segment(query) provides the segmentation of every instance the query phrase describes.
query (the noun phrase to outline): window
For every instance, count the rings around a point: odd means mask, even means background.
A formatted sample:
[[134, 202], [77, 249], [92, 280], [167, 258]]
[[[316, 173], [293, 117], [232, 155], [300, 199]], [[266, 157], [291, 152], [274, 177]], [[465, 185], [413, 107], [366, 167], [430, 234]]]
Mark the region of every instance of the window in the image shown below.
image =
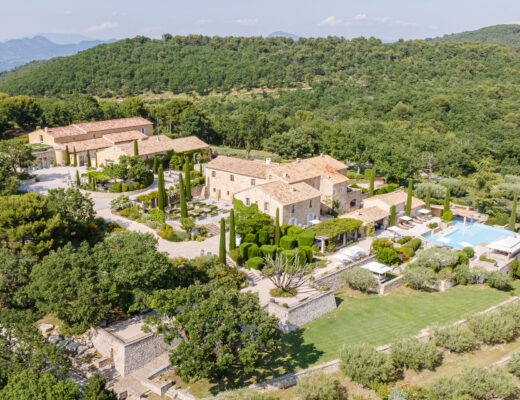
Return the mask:
[[246, 206], [249, 206], [250, 204], [250, 199], [248, 198], [246, 198]]
[[230, 190], [226, 191], [226, 195], [229, 196], [230, 192], [228, 191]]
[[310, 200], [309, 203], [309, 208], [312, 208], [312, 200]]
[[269, 175], [268, 179], [271, 180], [272, 179], [272, 175]]
[[41, 135], [39, 135], [39, 139], [41, 144], [43, 144], [43, 136]]
[[234, 179], [234, 175], [231, 174], [230, 177], [230, 181], [232, 181], [233, 183]]
[[216, 188], [213, 188], [213, 192], [215, 193], [216, 192]]
[[264, 202], [264, 211], [268, 211], [269, 209], [269, 204], [268, 202]]
[[294, 214], [295, 212], [295, 205], [291, 205], [291, 214]]
[[146, 128], [141, 128], [140, 131], [141, 133], [145, 134], [146, 132]]
[[251, 179], [251, 185], [254, 186], [256, 185], [256, 180], [255, 179]]
[[355, 198], [354, 201], [353, 199], [350, 203], [350, 206], [351, 208], [356, 206], [357, 202]]
[[211, 171], [211, 177], [216, 177], [216, 171]]

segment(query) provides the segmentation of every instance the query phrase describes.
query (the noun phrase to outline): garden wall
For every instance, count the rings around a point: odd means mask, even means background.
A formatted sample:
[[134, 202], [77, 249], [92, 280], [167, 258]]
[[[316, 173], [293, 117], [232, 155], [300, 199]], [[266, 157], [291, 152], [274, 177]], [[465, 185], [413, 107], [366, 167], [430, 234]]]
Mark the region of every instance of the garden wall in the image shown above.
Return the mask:
[[321, 293], [294, 306], [288, 308], [276, 303], [273, 298], [268, 305], [267, 310], [271, 315], [275, 315], [280, 321], [279, 328], [282, 332], [287, 333], [297, 329], [309, 322], [310, 322], [318, 318], [327, 313], [336, 309], [336, 302], [333, 290], [330, 290], [324, 293]]
[[378, 284], [377, 291], [379, 295], [383, 295], [387, 294], [396, 289], [404, 285], [405, 283], [402, 275], [399, 276], [381, 285], [379, 285]]
[[345, 282], [341, 275], [345, 271], [367, 264], [370, 262], [375, 260], [375, 256], [372, 255], [355, 262], [347, 265], [339, 269], [321, 277], [315, 280], [313, 284], [318, 287], [327, 286], [333, 290], [339, 289], [345, 286]]

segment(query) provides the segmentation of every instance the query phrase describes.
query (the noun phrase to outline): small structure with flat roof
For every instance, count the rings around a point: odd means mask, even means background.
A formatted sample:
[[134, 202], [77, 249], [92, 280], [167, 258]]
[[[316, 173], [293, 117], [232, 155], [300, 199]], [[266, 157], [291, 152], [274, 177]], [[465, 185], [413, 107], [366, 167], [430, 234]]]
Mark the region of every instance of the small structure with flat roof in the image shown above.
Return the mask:
[[514, 259], [520, 252], [520, 238], [515, 236], [503, 236], [488, 244], [485, 246], [488, 250], [488, 256], [491, 258], [496, 257], [501, 257], [510, 260]]

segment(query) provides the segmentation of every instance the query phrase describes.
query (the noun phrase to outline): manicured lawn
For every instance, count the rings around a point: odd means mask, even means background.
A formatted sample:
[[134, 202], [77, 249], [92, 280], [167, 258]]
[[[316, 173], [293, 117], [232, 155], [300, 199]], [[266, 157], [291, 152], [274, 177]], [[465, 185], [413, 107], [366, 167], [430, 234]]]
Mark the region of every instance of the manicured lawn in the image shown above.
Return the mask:
[[424, 293], [402, 288], [386, 296], [366, 295], [358, 298], [350, 297], [343, 293], [337, 293], [338, 309], [310, 323], [300, 330], [285, 336], [286, 348], [290, 353], [294, 363], [302, 368], [314, 364], [337, 358], [339, 351], [343, 344], [364, 343], [379, 345], [394, 342], [402, 338], [416, 335], [424, 328], [437, 324], [441, 325], [455, 322], [467, 315], [482, 311], [509, 298], [509, 293], [495, 290], [488, 287], [480, 286], [458, 286], [450, 289], [443, 293]]

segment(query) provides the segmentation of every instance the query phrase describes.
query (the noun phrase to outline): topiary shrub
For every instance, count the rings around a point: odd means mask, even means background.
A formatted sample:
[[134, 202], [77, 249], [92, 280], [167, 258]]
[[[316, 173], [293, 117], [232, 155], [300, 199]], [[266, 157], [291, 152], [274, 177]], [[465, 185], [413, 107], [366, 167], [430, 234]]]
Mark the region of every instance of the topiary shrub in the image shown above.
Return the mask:
[[292, 236], [283, 236], [280, 240], [280, 247], [286, 250], [291, 250], [297, 247], [297, 241], [296, 237]]
[[341, 275], [345, 281], [351, 288], [362, 291], [366, 291], [371, 288], [375, 287], [377, 283], [373, 273], [365, 269], [357, 267], [346, 271]]
[[300, 246], [298, 250], [304, 252], [306, 259], [307, 262], [310, 263], [313, 261], [313, 251], [311, 247], [309, 246]]
[[453, 219], [453, 212], [450, 210], [443, 212], [442, 217], [441, 216], [442, 221], [447, 222], [452, 221]]
[[252, 257], [247, 260], [247, 268], [250, 269], [262, 270], [262, 269], [264, 265], [264, 259], [261, 257]]
[[249, 257], [249, 249], [253, 246], [257, 246], [253, 244], [255, 243], [250, 243], [246, 242], [241, 244], [239, 248], [240, 252], [240, 257], [245, 261], [247, 261]]
[[122, 183], [121, 187], [121, 191], [123, 192], [127, 192], [128, 190], [128, 185], [124, 183]]
[[308, 259], [306, 251], [302, 249], [297, 249], [296, 251], [297, 261], [298, 265], [302, 266], [306, 264]]
[[254, 243], [256, 244], [258, 239], [257, 236], [257, 235], [250, 233], [248, 234], [246, 234], [243, 240], [243, 243]]
[[276, 258], [276, 250], [277, 250], [276, 246], [272, 245], [269, 245], [265, 244], [267, 245], [262, 245], [260, 248], [261, 253], [264, 258], [270, 257], [274, 259]]
[[458, 325], [442, 328], [435, 329], [433, 336], [437, 345], [453, 352], [461, 353], [473, 350], [478, 346], [478, 339], [471, 329], [465, 324], [458, 324]]
[[322, 371], [316, 371], [300, 378], [295, 388], [295, 392], [300, 400], [341, 400], [347, 398], [347, 393], [345, 389], [339, 385], [338, 380]]
[[495, 288], [500, 290], [504, 290], [509, 289], [512, 283], [511, 279], [510, 278], [507, 274], [501, 271], [494, 271], [490, 273], [489, 274], [487, 278], [487, 283], [490, 287]]
[[280, 227], [281, 234], [284, 236], [287, 235], [287, 232], [290, 227], [292, 227], [293, 226], [285, 223], [283, 223]]
[[292, 262], [292, 261], [296, 255], [296, 252], [292, 250], [282, 250], [281, 252], [280, 250], [278, 257], [282, 258], [282, 262]]
[[304, 232], [304, 229], [298, 226], [290, 226], [287, 228], [287, 232], [286, 234], [290, 236], [295, 236], [295, 237]]
[[262, 255], [260, 250], [256, 244], [253, 244], [249, 247], [248, 252], [248, 259], [250, 258], [257, 257], [261, 257], [261, 255]]
[[314, 244], [315, 234], [310, 232], [304, 232], [297, 235], [297, 241], [298, 247], [307, 246], [311, 246]]
[[270, 239], [269, 231], [266, 229], [262, 229], [258, 231], [257, 236], [258, 243], [261, 245], [265, 245], [269, 243], [269, 237]]
[[344, 346], [340, 353], [340, 367], [345, 376], [349, 377], [354, 381], [364, 385], [368, 385], [372, 382], [380, 382], [385, 383], [391, 381], [395, 378], [397, 371], [393, 364], [389, 355], [380, 352], [368, 345], [363, 344], [359, 345]]
[[418, 371], [425, 368], [432, 370], [440, 363], [440, 356], [437, 352], [435, 342], [431, 340], [424, 342], [416, 338], [411, 339], [407, 339], [393, 344], [391, 348], [391, 357], [395, 365], [401, 367], [405, 367]]

